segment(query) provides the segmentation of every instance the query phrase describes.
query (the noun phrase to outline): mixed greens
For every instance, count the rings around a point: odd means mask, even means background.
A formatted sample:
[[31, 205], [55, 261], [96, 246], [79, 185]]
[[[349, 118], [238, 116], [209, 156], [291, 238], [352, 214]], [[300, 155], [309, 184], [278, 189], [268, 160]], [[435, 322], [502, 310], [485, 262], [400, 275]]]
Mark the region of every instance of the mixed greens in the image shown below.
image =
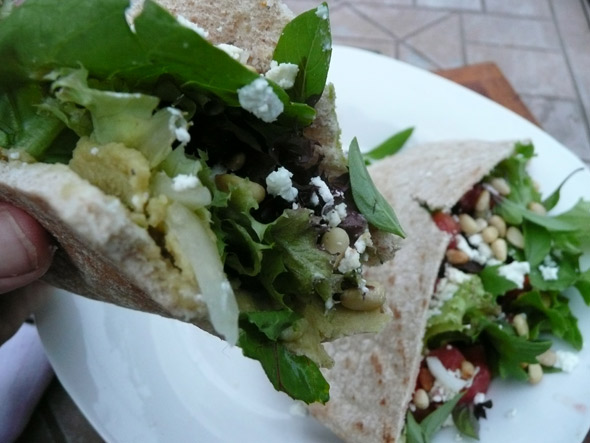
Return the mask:
[[[527, 164], [534, 155], [534, 146], [528, 143], [517, 143], [512, 156], [502, 162], [486, 177], [463, 196], [450, 213], [435, 211], [432, 218], [438, 227], [452, 236], [430, 307], [424, 342], [425, 361], [421, 369], [406, 427], [407, 442], [428, 442], [433, 433], [431, 428], [440, 427], [452, 414], [452, 420], [462, 434], [474, 438], [478, 436], [478, 420], [492, 404], [484, 395], [493, 376], [537, 383], [544, 373], [559, 371], [567, 366], [551, 348], [555, 337], [563, 340], [575, 350], [580, 350], [583, 344], [576, 317], [569, 308], [569, 298], [577, 293], [590, 305], [590, 270], [581, 270], [580, 259], [590, 240], [590, 202], [580, 200], [566, 212], [556, 215], [548, 213], [558, 202], [562, 184], [544, 200], [526, 169]], [[437, 387], [441, 373], [444, 381]], [[455, 392], [450, 385], [458, 386]]]
[[[330, 29], [326, 3], [297, 17], [283, 30], [273, 59], [296, 73], [284, 87], [247, 67], [149, 0], [134, 14], [127, 0], [88, 2], [53, 0], [28, 0], [19, 6], [5, 0], [0, 15], [0, 158], [5, 161], [66, 163], [82, 177], [123, 201], [135, 223], [146, 228], [187, 279], [197, 280], [217, 332], [243, 349], [244, 354], [259, 360], [274, 387], [308, 403], [328, 401], [328, 386], [317, 366], [331, 363], [320, 342], [350, 333], [376, 331], [390, 319], [381, 309], [356, 313], [339, 305], [338, 295], [348, 290], [369, 291], [360, 271], [365, 255], [371, 253], [370, 234], [378, 231], [404, 235], [394, 213], [374, 187], [356, 144], [351, 146], [350, 163], [339, 176], [324, 176], [314, 140], [307, 139], [303, 130], [315, 120], [314, 106], [325, 91], [331, 51]], [[345, 249], [334, 255], [321, 246], [321, 238], [336, 226], [347, 234]], [[192, 300], [178, 300], [180, 308], [190, 311]], [[278, 184], [269, 179], [274, 174], [282, 174]]]

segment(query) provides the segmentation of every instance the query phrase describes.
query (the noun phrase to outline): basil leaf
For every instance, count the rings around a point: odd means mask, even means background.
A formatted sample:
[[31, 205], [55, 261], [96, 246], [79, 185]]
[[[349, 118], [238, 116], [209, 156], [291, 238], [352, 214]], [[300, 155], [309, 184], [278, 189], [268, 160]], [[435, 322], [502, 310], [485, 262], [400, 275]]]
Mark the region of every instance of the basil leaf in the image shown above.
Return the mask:
[[403, 230], [393, 210], [387, 201], [379, 192], [373, 182], [367, 170], [362, 153], [361, 154], [356, 137], [351, 143], [348, 156], [351, 187], [354, 200], [360, 212], [366, 217], [368, 222], [381, 230], [395, 234], [401, 237], [405, 237]]
[[316, 364], [307, 357], [295, 355], [278, 342], [271, 341], [253, 325], [242, 325], [240, 333], [238, 344], [242, 349], [245, 356], [259, 360], [268, 378], [276, 389], [284, 392], [293, 398], [301, 400], [308, 404], [315, 402], [326, 403], [329, 399], [329, 386]]
[[292, 100], [312, 106], [317, 102], [324, 91], [331, 57], [332, 44], [327, 4], [325, 2], [316, 8], [303, 13], [298, 16], [286, 25], [274, 51], [273, 59], [279, 63], [290, 63], [297, 64], [299, 69], [294, 86], [288, 92]]
[[464, 394], [464, 391], [457, 394], [450, 400], [446, 402], [431, 413], [420, 423], [425, 439], [428, 442], [434, 435], [446, 420]]
[[375, 161], [394, 154], [398, 152], [405, 144], [414, 131], [414, 127], [411, 127], [395, 134], [371, 150], [365, 153], [364, 154], [365, 163], [369, 164]]
[[408, 410], [406, 418], [405, 432], [406, 436], [406, 443], [427, 443], [423, 434], [422, 428], [421, 428], [419, 423], [415, 419], [412, 413]]
[[479, 433], [479, 421], [478, 421], [469, 405], [460, 405], [454, 409], [452, 413], [453, 421], [458, 430], [463, 434], [474, 439], [478, 439]]
[[531, 222], [525, 221], [522, 226], [522, 231], [524, 236], [525, 250], [525, 256], [531, 267], [536, 266], [541, 263], [550, 252], [552, 244], [551, 235], [547, 229]]

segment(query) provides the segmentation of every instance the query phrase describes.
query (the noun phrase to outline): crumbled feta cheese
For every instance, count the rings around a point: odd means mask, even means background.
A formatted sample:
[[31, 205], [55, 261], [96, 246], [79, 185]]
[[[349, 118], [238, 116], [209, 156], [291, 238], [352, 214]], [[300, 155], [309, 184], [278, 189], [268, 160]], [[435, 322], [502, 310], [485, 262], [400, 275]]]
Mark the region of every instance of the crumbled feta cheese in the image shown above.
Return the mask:
[[515, 283], [519, 289], [523, 289], [524, 285], [525, 276], [530, 272], [530, 264], [527, 262], [514, 261], [506, 265], [500, 266], [498, 269], [498, 274], [511, 281]]
[[318, 188], [319, 194], [325, 204], [330, 204], [334, 202], [334, 198], [329, 188], [325, 182], [318, 175], [310, 180], [310, 184]]
[[149, 194], [148, 193], [144, 193], [142, 194], [136, 194], [132, 196], [131, 201], [132, 205], [137, 209], [142, 209], [147, 202], [149, 198]]
[[312, 206], [316, 206], [320, 203], [318, 195], [314, 192], [310, 197], [310, 202]]
[[340, 224], [342, 220], [337, 210], [335, 209], [331, 209], [333, 210], [328, 211], [322, 218], [327, 221], [329, 226], [332, 227], [336, 227]]
[[447, 301], [453, 297], [459, 288], [460, 285], [472, 278], [469, 274], [463, 272], [458, 269], [448, 265], [445, 270], [445, 276], [438, 281], [436, 290], [430, 301], [427, 315], [429, 318], [442, 313], [441, 309], [445, 303]]
[[95, 146], [90, 149], [90, 154], [94, 156], [98, 155], [99, 151], [99, 148]]
[[269, 84], [265, 78], [257, 78], [249, 84], [239, 89], [238, 90], [238, 98], [241, 107], [250, 112], [262, 120], [269, 123], [275, 121], [284, 109], [284, 105]]
[[172, 179], [172, 186], [174, 190], [179, 192], [185, 190], [194, 188], [198, 186], [200, 182], [197, 176], [193, 175], [185, 174], [179, 174]]
[[486, 397], [485, 393], [479, 392], [477, 393], [476, 393], [473, 399], [473, 403], [476, 405], [482, 403], [483, 403], [486, 401]]
[[231, 57], [235, 60], [239, 61], [240, 63], [245, 64], [248, 60], [249, 56], [249, 52], [245, 50], [234, 45], [222, 43], [215, 46], [222, 50]]
[[325, 302], [325, 307], [326, 311], [330, 311], [335, 305], [335, 304], [334, 300], [330, 297]]
[[176, 18], [178, 22], [179, 23], [183, 26], [194, 31], [195, 32], [203, 38], [208, 38], [209, 34], [206, 30], [197, 25], [188, 19], [181, 15], [178, 15]]
[[188, 123], [183, 116], [181, 111], [177, 109], [172, 107], [168, 107], [167, 109], [170, 114], [170, 119], [168, 124], [170, 132], [174, 133], [176, 139], [183, 144], [187, 144], [191, 140], [190, 134], [188, 131]]
[[277, 84], [284, 89], [289, 89], [294, 85], [299, 69], [298, 65], [291, 63], [280, 63], [280, 64], [273, 60], [270, 64], [270, 69], [266, 72], [265, 77], [268, 79], [273, 81]]
[[561, 369], [565, 372], [572, 372], [574, 368], [578, 365], [579, 361], [579, 356], [571, 352], [559, 350], [555, 352], [557, 359], [554, 367]]
[[327, 20], [329, 16], [328, 9], [326, 5], [324, 4], [320, 4], [316, 9], [316, 16], [324, 20]]
[[267, 192], [272, 195], [281, 197], [285, 200], [290, 202], [294, 201], [298, 194], [298, 189], [292, 186], [291, 177], [294, 175], [284, 167], [280, 167], [277, 171], [271, 172], [266, 178]]
[[[493, 257], [493, 253], [489, 245], [485, 242], [480, 234], [474, 234], [469, 237], [469, 242], [461, 235], [456, 236], [457, 242], [457, 249], [458, 249], [466, 253], [470, 259], [482, 265], [487, 264]], [[475, 248], [471, 248], [470, 244], [476, 247]]]
[[361, 254], [365, 252], [367, 247], [369, 247], [373, 246], [371, 235], [369, 231], [370, 230], [366, 230], [356, 241], [354, 244], [354, 248]]
[[338, 271], [344, 274], [348, 272], [353, 271], [361, 267], [360, 259], [360, 255], [356, 249], [349, 247], [347, 247], [344, 256], [338, 265]]
[[21, 155], [19, 151], [11, 151], [8, 156], [9, 156], [9, 158], [13, 160], [17, 160], [20, 159], [20, 155]]
[[552, 280], [557, 280], [558, 278], [559, 267], [558, 267], [556, 262], [554, 261], [550, 255], [545, 257], [543, 264], [539, 265], [538, 268], [542, 275], [542, 276], [545, 281]]

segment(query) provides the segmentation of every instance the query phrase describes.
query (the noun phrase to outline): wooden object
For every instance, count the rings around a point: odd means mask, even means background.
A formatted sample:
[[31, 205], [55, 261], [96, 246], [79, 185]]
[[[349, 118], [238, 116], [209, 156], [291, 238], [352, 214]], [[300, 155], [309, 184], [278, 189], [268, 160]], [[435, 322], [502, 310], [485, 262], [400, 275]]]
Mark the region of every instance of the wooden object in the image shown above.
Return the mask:
[[540, 126], [534, 117], [528, 109], [495, 63], [487, 62], [453, 69], [435, 71], [435, 73], [470, 89], [500, 104], [527, 119], [536, 125]]

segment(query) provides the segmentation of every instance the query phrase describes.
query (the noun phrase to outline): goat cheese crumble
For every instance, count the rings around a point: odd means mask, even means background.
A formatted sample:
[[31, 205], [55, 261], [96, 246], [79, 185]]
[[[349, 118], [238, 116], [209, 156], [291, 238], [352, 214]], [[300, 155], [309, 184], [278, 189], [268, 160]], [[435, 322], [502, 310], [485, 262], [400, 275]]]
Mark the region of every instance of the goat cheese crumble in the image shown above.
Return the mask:
[[222, 43], [215, 46], [222, 50], [232, 58], [238, 61], [243, 64], [244, 64], [248, 61], [249, 55], [248, 51], [245, 50], [234, 45]]
[[172, 179], [172, 186], [174, 190], [179, 192], [184, 190], [196, 188], [200, 182], [197, 176], [193, 175], [185, 174], [179, 174]]
[[271, 172], [266, 178], [267, 192], [275, 197], [278, 196], [289, 202], [293, 202], [298, 194], [298, 188], [293, 187], [291, 177], [294, 175], [284, 167], [281, 167], [276, 171]]
[[358, 251], [353, 248], [348, 247], [345, 252], [344, 256], [338, 265], [338, 271], [344, 274], [348, 272], [353, 271], [361, 267], [360, 259], [360, 255]]
[[299, 71], [298, 65], [291, 63], [278, 63], [273, 60], [270, 64], [270, 68], [265, 74], [266, 78], [277, 83], [280, 87], [284, 89], [288, 89], [294, 86], [297, 75]]
[[241, 107], [253, 114], [263, 121], [269, 123], [275, 121], [284, 109], [284, 105], [274, 91], [266, 79], [262, 78], [257, 78], [249, 84], [239, 89], [238, 90], [238, 99]]
[[524, 287], [525, 276], [530, 273], [530, 264], [527, 262], [514, 261], [506, 265], [500, 266], [498, 269], [498, 274], [511, 281], [515, 283], [520, 290]]
[[327, 184], [319, 176], [315, 176], [310, 180], [310, 184], [316, 187], [318, 190], [319, 195], [325, 204], [330, 204], [334, 202], [334, 198]]

